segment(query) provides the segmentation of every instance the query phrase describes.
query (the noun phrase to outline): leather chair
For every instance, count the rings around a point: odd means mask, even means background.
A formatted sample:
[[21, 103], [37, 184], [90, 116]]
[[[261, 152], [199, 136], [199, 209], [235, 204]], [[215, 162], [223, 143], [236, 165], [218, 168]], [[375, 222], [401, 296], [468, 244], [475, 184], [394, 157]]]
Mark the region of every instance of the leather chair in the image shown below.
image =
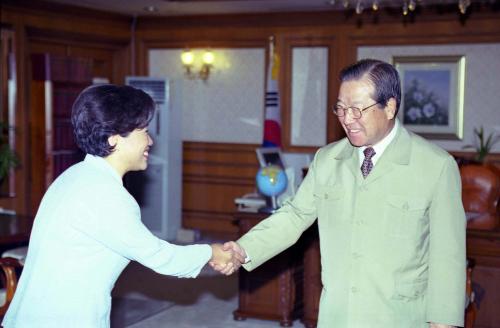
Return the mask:
[[17, 286], [17, 278], [16, 269], [23, 265], [16, 259], [7, 257], [5, 258], [0, 258], [0, 265], [2, 269], [4, 276], [3, 275], [4, 288], [0, 289], [0, 318], [4, 316], [14, 296], [15, 291]]
[[471, 229], [490, 230], [495, 229], [498, 225], [498, 220], [499, 216], [498, 209], [498, 205], [500, 194], [500, 176], [493, 170], [489, 167], [482, 165], [464, 165], [460, 167], [460, 171], [462, 182], [462, 199], [465, 210], [468, 216], [467, 228]]

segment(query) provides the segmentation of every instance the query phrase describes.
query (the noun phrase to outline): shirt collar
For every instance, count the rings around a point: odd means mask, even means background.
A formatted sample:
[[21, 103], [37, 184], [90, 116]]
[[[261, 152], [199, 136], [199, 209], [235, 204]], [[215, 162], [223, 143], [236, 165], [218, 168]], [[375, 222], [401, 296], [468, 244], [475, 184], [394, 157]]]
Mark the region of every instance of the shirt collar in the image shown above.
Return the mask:
[[120, 182], [121, 185], [123, 185], [123, 180], [113, 167], [103, 158], [102, 157], [89, 154], [88, 153], [85, 157], [84, 162], [89, 163], [94, 166], [98, 167], [98, 168], [107, 172], [113, 176], [116, 180]]
[[[392, 141], [395, 137], [399, 128], [400, 128], [400, 124], [397, 118], [396, 117], [394, 126], [392, 129], [389, 134], [376, 144], [371, 147], [375, 150], [375, 155], [371, 158], [374, 166], [378, 160], [381, 156], [387, 147]], [[360, 165], [361, 165], [364, 159], [364, 155], [363, 151], [367, 148], [366, 146], [362, 146], [358, 148], [359, 156], [359, 161]]]

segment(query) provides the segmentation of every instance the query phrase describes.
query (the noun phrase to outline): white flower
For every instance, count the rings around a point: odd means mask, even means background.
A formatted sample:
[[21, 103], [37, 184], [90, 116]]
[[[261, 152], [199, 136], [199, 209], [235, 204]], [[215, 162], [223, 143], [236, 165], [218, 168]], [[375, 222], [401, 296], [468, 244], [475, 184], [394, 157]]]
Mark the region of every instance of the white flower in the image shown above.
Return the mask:
[[422, 117], [422, 113], [420, 108], [416, 107], [412, 107], [407, 111], [406, 116], [412, 121], [414, 121]]
[[430, 118], [436, 114], [436, 110], [435, 106], [431, 103], [428, 103], [424, 105], [423, 110], [423, 114], [426, 116], [424, 117]]
[[422, 93], [423, 92], [415, 91], [413, 94], [413, 98], [416, 102], [420, 103], [423, 99], [424, 97]]

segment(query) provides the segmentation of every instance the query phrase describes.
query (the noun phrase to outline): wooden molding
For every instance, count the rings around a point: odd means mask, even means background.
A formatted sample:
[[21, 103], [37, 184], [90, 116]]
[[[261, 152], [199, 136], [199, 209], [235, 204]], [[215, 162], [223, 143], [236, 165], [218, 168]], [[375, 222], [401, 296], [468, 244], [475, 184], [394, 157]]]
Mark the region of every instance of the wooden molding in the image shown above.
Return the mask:
[[457, 5], [454, 3], [447, 5], [420, 6], [413, 12], [406, 16], [402, 15], [401, 7], [382, 8], [376, 12], [367, 9], [360, 15], [355, 14], [354, 8], [340, 11], [332, 10], [301, 12], [261, 13], [205, 15], [157, 17], [140, 17], [138, 24], [138, 29], [179, 28], [226, 27], [234, 27], [241, 28], [258, 26], [262, 28], [271, 27], [320, 26], [335, 26], [349, 24], [358, 27], [371, 24], [395, 23], [408, 25], [413, 24], [443, 20], [453, 21], [463, 25], [467, 24], [470, 20], [497, 17], [498, 13], [494, 4], [490, 5], [485, 3], [474, 3], [468, 10], [467, 15], [459, 15]]
[[87, 17], [99, 20], [103, 22], [115, 22], [113, 23], [122, 22], [129, 23], [131, 19], [129, 16], [120, 14], [96, 10], [83, 7], [77, 7], [54, 2], [25, 0], [2, 0], [2, 9], [7, 9], [19, 12], [22, 14], [51, 15], [60, 15], [71, 16], [80, 18], [83, 17]]
[[[491, 153], [486, 156], [484, 163], [492, 165], [500, 169], [500, 153]], [[463, 158], [469, 160], [474, 160], [476, 153], [474, 152], [453, 151], [452, 151], [449, 151], [450, 154], [457, 158]]]

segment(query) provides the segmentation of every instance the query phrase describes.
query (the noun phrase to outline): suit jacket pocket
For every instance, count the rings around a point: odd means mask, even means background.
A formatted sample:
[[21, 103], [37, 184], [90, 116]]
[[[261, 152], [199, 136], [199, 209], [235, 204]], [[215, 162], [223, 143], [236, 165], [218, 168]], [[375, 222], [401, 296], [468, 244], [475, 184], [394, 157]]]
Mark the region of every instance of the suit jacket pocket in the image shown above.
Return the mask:
[[427, 279], [419, 279], [412, 281], [396, 281], [395, 286], [395, 290], [392, 298], [398, 300], [412, 300], [421, 297], [426, 294], [427, 284]]
[[423, 231], [426, 220], [428, 217], [428, 202], [422, 198], [407, 196], [405, 197], [397, 195], [388, 195], [385, 212], [385, 220], [387, 225], [386, 230], [390, 236], [401, 238], [409, 238], [413, 239], [418, 238]]
[[332, 220], [338, 220], [342, 218], [343, 212], [343, 207], [345, 206], [344, 193], [344, 188], [340, 185], [336, 185], [328, 186], [320, 185], [315, 187], [314, 193], [314, 197], [316, 205], [318, 216], [318, 222], [321, 228], [322, 226], [325, 227], [331, 224]]

